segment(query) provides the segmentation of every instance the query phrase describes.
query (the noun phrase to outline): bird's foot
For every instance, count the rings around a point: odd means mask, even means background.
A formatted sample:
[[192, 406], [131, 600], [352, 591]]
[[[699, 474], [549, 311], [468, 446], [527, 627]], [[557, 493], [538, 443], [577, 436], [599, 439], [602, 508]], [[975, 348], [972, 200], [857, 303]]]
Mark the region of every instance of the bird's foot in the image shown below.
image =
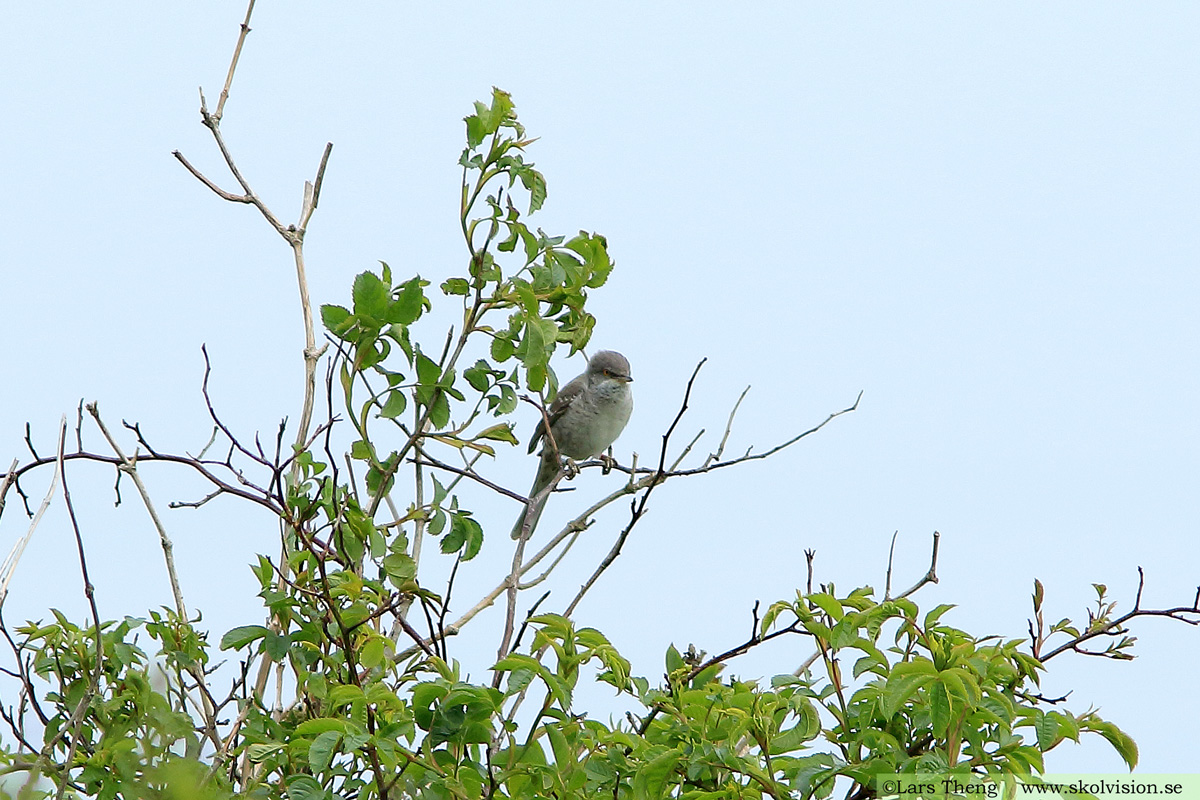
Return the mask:
[[610, 473], [613, 468], [617, 465], [617, 460], [613, 457], [611, 447], [610, 447], [606, 453], [602, 453], [598, 458], [602, 463], [602, 474], [606, 475]]

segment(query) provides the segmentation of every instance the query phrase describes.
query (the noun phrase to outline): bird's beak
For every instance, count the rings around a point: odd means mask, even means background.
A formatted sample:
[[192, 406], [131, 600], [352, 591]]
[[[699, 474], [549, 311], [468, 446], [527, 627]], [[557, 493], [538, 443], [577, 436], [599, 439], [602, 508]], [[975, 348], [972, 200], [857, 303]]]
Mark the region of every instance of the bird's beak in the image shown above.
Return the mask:
[[630, 376], [625, 376], [621, 379], [626, 383], [633, 382], [634, 379]]

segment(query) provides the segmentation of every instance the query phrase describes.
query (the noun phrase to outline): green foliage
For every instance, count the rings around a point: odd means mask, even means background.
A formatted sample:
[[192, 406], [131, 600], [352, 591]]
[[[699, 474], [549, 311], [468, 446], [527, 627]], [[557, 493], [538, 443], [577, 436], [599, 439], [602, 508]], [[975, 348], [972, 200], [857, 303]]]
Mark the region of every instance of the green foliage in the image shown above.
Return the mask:
[[[481, 552], [486, 529], [455, 492], [458, 481], [499, 444], [518, 444], [511, 422], [521, 384], [540, 394], [556, 386], [549, 360], [560, 344], [573, 353], [588, 343], [596, 320], [585, 310], [589, 290], [603, 286], [613, 266], [602, 235], [551, 236], [525, 222], [546, 200], [546, 180], [525, 157], [530, 143], [507, 94], [498, 89], [466, 119], [460, 218], [467, 255], [462, 272], [440, 281], [441, 295], [461, 308], [461, 324], [439, 349], [425, 349], [416, 328], [440, 297], [420, 275], [397, 281], [387, 263], [354, 278], [349, 306], [322, 305], [321, 318], [336, 348], [330, 372], [352, 434], [346, 460], [319, 435], [274, 464], [260, 502], [277, 513], [286, 544], [282, 558], [260, 556], [252, 568], [269, 622], [238, 626], [221, 637], [219, 649], [245, 666], [227, 698], [211, 691], [209, 644], [192, 623], [167, 610], [90, 629], [55, 613], [53, 623], [21, 626], [16, 650], [45, 684], [42, 743], [0, 753], [0, 767], [47, 776], [70, 796], [137, 797], [371, 798], [692, 798], [829, 797], [837, 780], [867, 787], [878, 774], [900, 772], [1041, 773], [1046, 751], [1091, 732], [1107, 739], [1132, 769], [1138, 753], [1129, 737], [1091, 711], [1075, 714], [1036, 693], [1048, 637], [1103, 637], [1114, 629], [1114, 607], [1101, 587], [1087, 626], [1042, 624], [1043, 588], [1035, 587], [1036, 629], [1028, 652], [1020, 640], [973, 636], [944, 622], [953, 607], [943, 604], [923, 614], [910, 598], [878, 599], [868, 587], [840, 597], [832, 587], [769, 606], [749, 641], [713, 658], [668, 647], [662, 681], [639, 677], [602, 632], [553, 613], [528, 618], [529, 644], [507, 648], [483, 682], [465, 675], [448, 653], [445, 597], [422, 584], [418, 541], [438, 537], [440, 553], [468, 562]], [[783, 637], [800, 637], [814, 657], [804, 667], [761, 683], [725, 674], [735, 656]], [[605, 723], [576, 707], [575, 698], [581, 679], [610, 685], [637, 714]], [[271, 673], [293, 701], [274, 705], [264, 688]], [[153, 662], [137, 644], [141, 630], [160, 647]], [[404, 496], [397, 479], [402, 469], [414, 476], [412, 493]], [[1104, 654], [1124, 658], [1133, 640], [1125, 637]], [[389, 517], [380, 504], [401, 500]]]

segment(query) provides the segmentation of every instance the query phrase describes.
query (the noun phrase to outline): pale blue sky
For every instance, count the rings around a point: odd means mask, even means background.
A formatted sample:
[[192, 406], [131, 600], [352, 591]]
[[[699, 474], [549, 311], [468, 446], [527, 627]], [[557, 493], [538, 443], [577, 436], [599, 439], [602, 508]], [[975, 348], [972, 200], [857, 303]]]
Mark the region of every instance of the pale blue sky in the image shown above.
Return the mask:
[[[942, 530], [941, 584], [917, 595], [923, 606], [959, 603], [947, 621], [977, 633], [1023, 636], [1033, 578], [1047, 583], [1048, 617], [1080, 615], [1099, 581], [1127, 608], [1143, 566], [1146, 606], [1189, 604], [1199, 583], [1200, 321], [1200, 9], [1192, 3], [808, 4], [614, 3], [590, 11], [559, 3], [431, 4], [260, 3], [222, 126], [244, 172], [278, 214], [292, 220], [326, 141], [336, 145], [306, 248], [315, 302], [346, 302], [353, 274], [386, 259], [397, 273], [439, 280], [462, 269], [456, 212], [463, 115], [496, 84], [512, 93], [551, 192], [537, 223], [549, 231], [597, 230], [607, 236], [618, 267], [591, 305], [600, 320], [592, 345], [625, 352], [633, 366], [638, 407], [616, 455], [653, 454], [697, 360], [708, 357], [685, 429], [719, 433], [733, 399], [751, 383], [730, 447], [765, 446], [816, 423], [866, 390], [860, 410], [771, 461], [663, 487], [629, 546], [577, 617], [608, 632], [642, 675], [658, 676], [667, 643], [719, 651], [745, 638], [752, 603], [787, 597], [804, 581], [804, 548], [817, 549], [818, 580], [881, 587], [889, 537], [899, 529], [898, 583], [911, 584], [926, 568], [930, 532]], [[0, 32], [0, 315], [8, 335], [0, 381], [0, 460], [21, 454], [25, 421], [48, 452], [56, 419], [83, 398], [98, 400], [111, 423], [137, 420], [159, 448], [198, 450], [209, 435], [199, 394], [202, 342], [214, 358], [213, 398], [238, 430], [272, 434], [280, 416], [298, 414], [302, 339], [289, 250], [253, 211], [217, 200], [172, 159], [174, 148], [229, 187], [200, 119], [196, 86], [217, 97], [245, 4], [225, 0], [205, 4], [9, 5]], [[1200, 631], [1152, 619], [1136, 624], [1139, 660], [1127, 664], [1080, 658], [1053, 662], [1044, 693], [1073, 691], [1071, 709], [1094, 707], [1136, 737], [1147, 773], [1193, 770], [1200, 713], [1194, 678]], [[270, 521], [228, 505], [169, 515], [189, 601], [218, 630], [259, 619], [246, 560], [278, 549]], [[110, 472], [78, 468], [70, 478], [81, 497], [101, 612], [110, 618], [170, 602], [156, 541], [128, 486], [122, 510], [111, 513]], [[82, 608], [65, 515], [54, 511], [36, 535], [6, 609]], [[492, 538], [457, 590], [463, 609], [508, 558], [511, 505], [479, 505]], [[622, 511], [605, 515], [547, 602], [560, 608], [609, 540]], [[1122, 771], [1119, 757], [1099, 738], [1055, 750], [1050, 770]], [[731, 667], [746, 677], [789, 670], [808, 654], [798, 641]], [[546, 512], [549, 521], [608, 484], [590, 474]], [[491, 469], [520, 491], [528, 482], [533, 460], [513, 455]], [[199, 486], [164, 475], [150, 477], [165, 500], [200, 495]], [[11, 503], [0, 528], [4, 551], [24, 527]], [[491, 649], [459, 653], [477, 675]]]

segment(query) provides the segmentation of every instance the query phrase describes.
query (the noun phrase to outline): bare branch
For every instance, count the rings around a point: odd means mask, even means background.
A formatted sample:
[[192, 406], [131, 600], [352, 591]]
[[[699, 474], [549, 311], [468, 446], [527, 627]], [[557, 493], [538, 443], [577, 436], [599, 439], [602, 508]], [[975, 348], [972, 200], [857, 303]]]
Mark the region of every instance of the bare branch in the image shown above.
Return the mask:
[[173, 544], [162, 522], [159, 517], [149, 494], [137, 471], [137, 457], [130, 458], [125, 455], [105, 425], [99, 413], [97, 402], [88, 403], [86, 408], [94, 419], [105, 438], [121, 462], [120, 470], [131, 477], [143, 500], [159, 537], [178, 614], [183, 619], [187, 619], [188, 615], [173, 557]]
[[215, 120], [219, 122], [222, 116], [225, 103], [228, 98], [234, 75], [245, 40], [251, 29], [249, 25], [254, 6], [256, 0], [250, 0], [248, 6], [244, 20], [240, 27], [240, 32], [231, 61], [224, 86], [220, 95], [216, 111], [213, 116]]
[[17, 475], [16, 471], [19, 464], [19, 459], [14, 458], [10, 465], [8, 471], [4, 474], [3, 479], [0, 483], [0, 516], [2, 516], [5, 504], [6, 493], [15, 480]]
[[[782, 443], [760, 453], [754, 453], [751, 447], [742, 456], [722, 461], [707, 462], [699, 467], [680, 470], [662, 471], [646, 468], [636, 470], [618, 465], [612, 468], [628, 474], [652, 474], [659, 475], [660, 481], [670, 478], [701, 474], [747, 462], [765, 459], [795, 444], [801, 440], [819, 431], [838, 417], [856, 410], [863, 394], [861, 390], [853, 404], [838, 411], [833, 412], [822, 422]], [[585, 466], [599, 466], [601, 462], [588, 462]]]
[[305, 183], [301, 214], [296, 227], [301, 232], [306, 230], [309, 220], [319, 204], [320, 194], [327, 165], [333, 147], [332, 142], [328, 142], [322, 156], [318, 169], [317, 175], [314, 183]]
[[[1129, 658], [1129, 655], [1112, 650], [1100, 651], [1087, 650], [1081, 647], [1084, 643], [1100, 637], [1115, 637], [1127, 633], [1126, 624], [1135, 619], [1145, 617], [1163, 617], [1176, 620], [1194, 626], [1200, 626], [1200, 592], [1191, 607], [1186, 606], [1158, 609], [1144, 609], [1140, 607], [1142, 592], [1144, 585], [1144, 573], [1139, 566], [1139, 582], [1134, 607], [1124, 615], [1106, 621], [1102, 619], [1094, 620], [1087, 630], [1044, 655], [1039, 655], [1035, 649], [1034, 655], [1043, 663], [1065, 652], [1069, 651], [1091, 656]], [[1043, 641], [1039, 635], [1035, 640], [1035, 647]]]
[[[25, 534], [14, 545], [0, 567], [0, 607], [2, 607], [7, 595], [9, 585], [24, 550], [41, 520], [43, 515], [49, 506], [61, 478], [62, 459], [56, 459], [56, 467], [49, 487], [41, 505], [32, 520]], [[6, 486], [18, 474], [14, 465], [6, 477]]]
[[889, 547], [888, 562], [885, 584], [885, 591], [884, 596], [885, 600], [891, 598], [891, 588], [892, 574], [894, 559], [895, 546], [898, 535], [898, 529], [894, 531]]
[[550, 591], [546, 591], [532, 604], [526, 613], [525, 618], [517, 634], [513, 644], [513, 651], [519, 649], [521, 640], [528, 627], [530, 621], [535, 614], [537, 609], [550, 595]]
[[569, 617], [589, 590], [620, 554], [624, 544], [633, 528], [644, 515], [648, 500], [655, 487], [662, 482], [667, 453], [671, 437], [687, 410], [694, 383], [707, 358], [700, 360], [688, 381], [680, 409], [668, 429], [663, 435], [658, 468], [639, 500], [631, 500], [631, 517], [628, 523], [618, 536], [609, 552], [582, 586], [575, 597], [563, 612], [564, 616]]
[[925, 585], [929, 583], [938, 583], [938, 578], [936, 572], [940, 539], [940, 533], [934, 530], [930, 566], [926, 574], [914, 585], [909, 589], [897, 596], [901, 598], [909, 597]]
[[[63, 763], [72, 764], [78, 743], [78, 732], [83, 720], [83, 712], [86, 706], [90, 704], [99, 686], [104, 662], [104, 651], [102, 638], [100, 617], [94, 596], [94, 587], [89, 576], [82, 537], [69, 489], [63, 464], [64, 446], [66, 431], [66, 421], [64, 415], [61, 425], [57, 454], [59, 462], [57, 467], [62, 479], [64, 500], [76, 542], [83, 583], [84, 594], [92, 614], [94, 627], [95, 649], [95, 660], [94, 669], [88, 687], [71, 717], [70, 745]], [[64, 796], [67, 782], [63, 781], [59, 784], [58, 797]], [[43, 755], [50, 751], [44, 750]]]
[[227, 201], [248, 204], [254, 204], [254, 198], [248, 194], [235, 194], [222, 189], [191, 164], [178, 149], [171, 153], [190, 173], [221, 198]]
[[416, 447], [419, 457], [410, 458], [409, 462], [419, 466], [430, 467], [446, 471], [462, 477], [466, 477], [483, 485], [496, 492], [525, 504], [528, 500], [526, 497], [491, 481], [483, 477], [473, 470], [460, 468], [447, 464], [432, 456], [421, 446]]
[[742, 392], [738, 399], [735, 403], [729, 415], [723, 436], [715, 453], [710, 454], [705, 461], [703, 465], [707, 466], [715, 461], [719, 461], [722, 456], [733, 426], [734, 419], [741, 404], [750, 389], [749, 384]]

